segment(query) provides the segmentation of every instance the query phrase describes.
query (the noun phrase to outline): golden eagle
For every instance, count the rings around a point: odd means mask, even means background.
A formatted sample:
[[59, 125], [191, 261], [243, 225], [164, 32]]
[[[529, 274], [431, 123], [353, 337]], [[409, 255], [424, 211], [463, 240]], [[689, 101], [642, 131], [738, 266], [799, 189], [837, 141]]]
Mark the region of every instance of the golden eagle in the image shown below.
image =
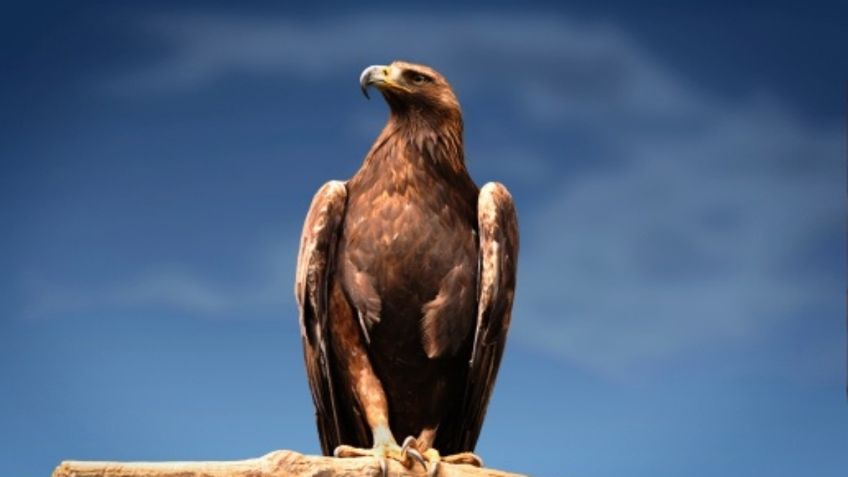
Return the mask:
[[385, 476], [388, 457], [411, 466], [416, 459], [434, 475], [440, 461], [483, 464], [473, 453], [504, 349], [514, 295], [518, 247], [517, 219], [511, 195], [501, 183], [488, 183], [479, 190], [469, 175], [464, 162], [462, 115], [458, 101], [447, 81], [430, 67], [397, 61], [387, 66], [370, 66], [360, 75], [360, 85], [366, 97], [369, 85], [378, 88], [390, 107], [390, 118], [356, 174], [348, 182], [328, 181], [314, 196], [302, 231], [295, 287], [307, 374], [317, 415], [317, 425], [324, 454], [342, 456], [372, 455], [378, 458]]

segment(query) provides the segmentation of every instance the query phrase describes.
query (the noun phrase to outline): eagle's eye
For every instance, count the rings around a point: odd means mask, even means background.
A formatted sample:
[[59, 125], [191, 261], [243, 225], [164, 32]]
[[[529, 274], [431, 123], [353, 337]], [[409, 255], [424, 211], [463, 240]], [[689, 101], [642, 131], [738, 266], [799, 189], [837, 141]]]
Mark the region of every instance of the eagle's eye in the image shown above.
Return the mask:
[[428, 81], [428, 78], [424, 75], [418, 73], [414, 73], [412, 77], [412, 82], [417, 85], [420, 85]]

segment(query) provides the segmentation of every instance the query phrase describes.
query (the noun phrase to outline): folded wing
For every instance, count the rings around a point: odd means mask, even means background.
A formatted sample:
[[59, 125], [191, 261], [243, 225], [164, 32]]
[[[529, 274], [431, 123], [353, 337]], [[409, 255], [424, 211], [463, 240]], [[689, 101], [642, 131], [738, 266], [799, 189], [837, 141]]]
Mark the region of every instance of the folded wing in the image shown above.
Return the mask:
[[305, 221], [302, 233], [296, 272], [295, 293], [299, 309], [299, 321], [304, 350], [304, 356], [308, 380], [316, 410], [316, 417], [322, 448], [325, 454], [330, 454], [341, 441], [342, 436], [345, 432], [339, 410], [341, 404], [337, 397], [334, 374], [335, 359], [332, 355], [328, 323], [330, 283], [341, 225], [345, 214], [347, 191], [344, 182], [330, 181], [320, 188], [314, 197]]
[[517, 259], [519, 244], [517, 218], [512, 197], [501, 183], [488, 183], [481, 189], [478, 201], [479, 258], [478, 291], [478, 308], [474, 340], [461, 412], [456, 420], [448, 420], [438, 432], [443, 448], [473, 450], [480, 432], [503, 352], [510, 321], [516, 281]]

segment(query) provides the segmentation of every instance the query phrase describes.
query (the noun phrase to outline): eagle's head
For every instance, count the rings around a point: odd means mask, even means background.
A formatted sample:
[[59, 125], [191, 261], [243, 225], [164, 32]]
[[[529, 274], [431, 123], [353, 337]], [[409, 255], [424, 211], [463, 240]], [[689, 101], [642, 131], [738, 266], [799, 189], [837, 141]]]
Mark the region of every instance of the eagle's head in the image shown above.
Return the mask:
[[402, 115], [415, 114], [445, 116], [460, 116], [460, 107], [458, 101], [452, 89], [443, 76], [433, 69], [427, 66], [399, 61], [395, 61], [389, 65], [375, 65], [367, 67], [360, 75], [360, 84], [363, 94], [368, 97], [367, 88], [372, 85], [381, 92], [395, 115]]

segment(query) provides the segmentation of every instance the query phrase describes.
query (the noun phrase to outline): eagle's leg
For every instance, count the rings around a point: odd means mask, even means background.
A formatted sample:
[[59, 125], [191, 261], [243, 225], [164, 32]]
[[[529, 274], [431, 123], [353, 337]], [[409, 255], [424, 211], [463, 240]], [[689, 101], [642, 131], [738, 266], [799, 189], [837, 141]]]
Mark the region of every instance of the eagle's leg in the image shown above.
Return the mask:
[[360, 448], [344, 444], [337, 446], [333, 453], [337, 457], [351, 457], [372, 456], [378, 460], [383, 477], [387, 476], [388, 468], [387, 459], [394, 459], [409, 469], [412, 465], [412, 459], [397, 443], [389, 426], [389, 416], [388, 401], [381, 383], [371, 365], [358, 324], [345, 300], [340, 288], [335, 287], [331, 299], [331, 307], [335, 312], [330, 314], [330, 320], [332, 345], [339, 360], [340, 369], [345, 375], [346, 381], [350, 384], [354, 395], [364, 414], [372, 436], [372, 448]]
[[[381, 477], [388, 477], [388, 459], [396, 460], [409, 469], [412, 465], [411, 456], [403, 449], [397, 443], [388, 425], [388, 419], [387, 412], [382, 412], [379, 406], [374, 407], [375, 401], [379, 402], [379, 396], [383, 394], [381, 386], [378, 391], [372, 390], [370, 394], [367, 393], [361, 396], [363, 406], [366, 410], [365, 414], [371, 428], [373, 444], [371, 448], [361, 448], [343, 444], [335, 448], [334, 453], [335, 458], [371, 456], [377, 459], [381, 470]], [[363, 386], [357, 383], [357, 390]], [[367, 411], [370, 406], [371, 412]]]
[[443, 457], [432, 445], [435, 439], [435, 429], [424, 429], [417, 439], [411, 436], [405, 439], [401, 450], [406, 454], [410, 455], [423, 464], [426, 468], [428, 477], [435, 477], [438, 473], [439, 466], [441, 462], [453, 464], [467, 464], [479, 467], [483, 467], [483, 462], [481, 458], [472, 452], [464, 452]]

